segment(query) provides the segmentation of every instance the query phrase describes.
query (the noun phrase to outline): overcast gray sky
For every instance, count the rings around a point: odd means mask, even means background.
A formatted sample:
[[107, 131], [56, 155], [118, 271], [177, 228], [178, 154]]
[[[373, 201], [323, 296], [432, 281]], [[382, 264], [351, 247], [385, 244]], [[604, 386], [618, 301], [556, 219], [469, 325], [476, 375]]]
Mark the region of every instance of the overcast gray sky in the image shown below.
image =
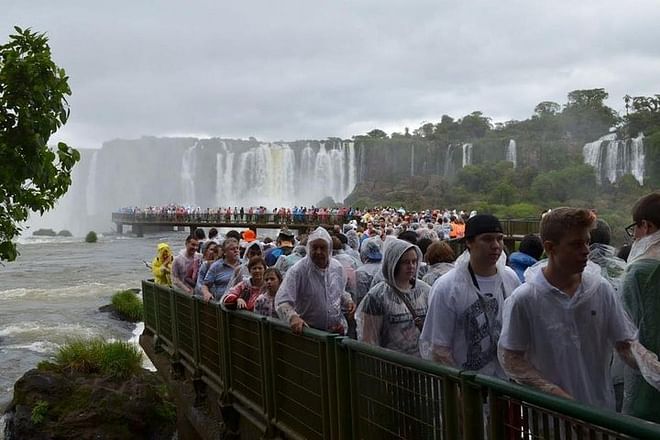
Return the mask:
[[104, 140], [152, 135], [188, 135], [245, 138], [252, 136], [268, 141], [351, 136], [379, 127], [389, 132], [418, 127], [422, 121], [438, 121], [443, 113], [457, 118], [479, 109], [496, 121], [528, 118], [537, 103], [548, 99], [564, 104], [569, 90], [603, 87], [610, 93], [610, 105], [621, 112], [623, 95], [649, 95], [660, 92], [660, 8], [657, 0], [452, 1], [325, 0], [267, 1], [81, 1], [1, 0], [0, 41], [5, 42], [16, 25], [48, 33], [55, 62], [68, 71], [72, 92], [70, 122], [56, 135], [78, 148], [99, 147]]

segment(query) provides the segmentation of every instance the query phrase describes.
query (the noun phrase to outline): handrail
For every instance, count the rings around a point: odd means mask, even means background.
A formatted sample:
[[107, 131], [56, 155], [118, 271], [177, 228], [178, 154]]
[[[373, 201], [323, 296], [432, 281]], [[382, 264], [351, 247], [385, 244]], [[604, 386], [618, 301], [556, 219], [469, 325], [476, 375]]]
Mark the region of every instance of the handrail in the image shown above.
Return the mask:
[[[526, 411], [567, 424], [577, 423], [576, 428], [643, 439], [660, 439], [660, 425], [585, 405], [495, 378], [437, 364], [315, 329], [305, 328], [302, 336], [294, 336], [286, 323], [244, 311], [228, 311], [221, 305], [212, 303], [206, 306], [217, 313], [217, 335], [220, 353], [210, 353], [225, 357], [215, 362], [221, 371], [213, 372], [204, 358], [201, 330], [195, 323], [186, 324], [178, 322], [187, 312], [177, 313], [177, 307], [188, 301], [193, 319], [201, 312], [202, 302], [174, 289], [143, 280], [145, 316], [145, 333], [154, 333], [156, 346], [162, 345], [174, 362], [184, 362], [186, 369], [221, 394], [221, 401], [233, 404], [264, 432], [282, 432], [292, 438], [354, 438], [365, 435], [363, 424], [356, 424], [356, 418], [366, 416], [376, 423], [375, 429], [390, 429], [389, 434], [404, 437], [424, 432], [424, 438], [458, 438], [462, 421], [464, 438], [486, 438], [486, 432], [491, 432], [491, 438], [504, 438], [504, 426], [520, 438], [534, 438], [533, 431], [540, 428], [532, 422], [520, 422], [520, 427], [507, 418], [517, 411], [519, 416]], [[249, 364], [249, 375], [259, 371], [259, 401], [252, 401], [252, 396], [243, 394], [246, 383], [238, 384], [240, 368]], [[386, 393], [383, 402], [372, 401], [370, 411], [379, 404], [385, 411], [367, 414], [359, 413], [365, 404], [357, 390], [368, 393], [372, 385], [375, 396]], [[381, 378], [365, 370], [359, 374], [371, 374], [369, 383], [355, 383], [351, 376], [360, 365], [354, 362], [367, 362], [385, 375]], [[230, 323], [236, 320], [248, 322], [254, 333], [242, 335], [240, 325], [230, 331]], [[294, 399], [299, 395], [306, 404], [297, 408], [309, 415], [303, 420], [296, 419]], [[194, 354], [189, 353], [191, 340], [180, 341], [177, 335], [192, 328]], [[482, 396], [487, 393], [491, 412], [486, 424], [481, 422], [484, 418]], [[405, 424], [397, 434], [390, 431], [399, 419]], [[257, 338], [260, 347], [249, 347], [246, 342]], [[276, 364], [289, 370], [278, 375]], [[398, 379], [403, 387], [410, 386], [411, 390], [396, 388]], [[555, 438], [561, 438], [560, 432], [551, 431]], [[423, 395], [424, 390], [432, 390], [432, 396]], [[232, 343], [243, 344], [240, 351]], [[249, 357], [251, 351], [258, 354], [256, 358]], [[158, 333], [165, 330], [171, 338]], [[442, 411], [441, 419], [435, 411]]]
[[504, 381], [490, 376], [475, 374], [473, 378], [474, 382], [501, 393], [553, 411], [569, 414], [573, 417], [604, 428], [642, 439], [655, 439], [660, 438], [660, 425], [640, 419], [627, 416], [613, 411], [601, 409], [579, 403], [575, 401], [545, 393], [526, 386]]

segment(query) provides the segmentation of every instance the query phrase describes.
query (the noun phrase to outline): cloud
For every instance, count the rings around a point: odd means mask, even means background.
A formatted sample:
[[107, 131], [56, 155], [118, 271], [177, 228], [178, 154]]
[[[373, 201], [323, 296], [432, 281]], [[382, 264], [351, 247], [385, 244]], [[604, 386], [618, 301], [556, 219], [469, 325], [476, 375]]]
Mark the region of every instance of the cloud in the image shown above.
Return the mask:
[[528, 118], [537, 102], [551, 100], [563, 103], [569, 90], [604, 86], [610, 93], [610, 105], [621, 111], [623, 94], [647, 95], [659, 92], [657, 80], [660, 69], [660, 28], [656, 25], [660, 12], [654, 0], [642, 0], [632, 4], [614, 1], [494, 2], [382, 1], [341, 1], [149, 2], [117, 1], [105, 4], [76, 1], [49, 1], [13, 2], [0, 19], [0, 35], [8, 36], [15, 24], [48, 33], [56, 62], [69, 72], [73, 92], [71, 120], [57, 136], [76, 146], [95, 147], [112, 138], [191, 133], [270, 140], [351, 136], [378, 126], [402, 132], [404, 127], [416, 128], [421, 121], [437, 121], [443, 113], [457, 118], [477, 109], [497, 120]]

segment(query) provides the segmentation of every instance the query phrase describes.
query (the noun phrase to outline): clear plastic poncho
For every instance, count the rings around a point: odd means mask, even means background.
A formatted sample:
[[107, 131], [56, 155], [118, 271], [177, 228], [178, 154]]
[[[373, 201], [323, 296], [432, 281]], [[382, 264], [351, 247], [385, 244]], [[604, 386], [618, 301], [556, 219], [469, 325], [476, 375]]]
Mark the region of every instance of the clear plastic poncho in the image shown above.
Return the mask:
[[[653, 368], [655, 358], [660, 351], [660, 231], [655, 233], [637, 240], [633, 244], [621, 290], [622, 300], [633, 322], [639, 329], [639, 345], [634, 346], [633, 353], [640, 367], [639, 371], [625, 365], [624, 371], [624, 386], [623, 413], [660, 423], [660, 402], [659, 381], [653, 379], [660, 377], [658, 370]], [[649, 349], [645, 354], [640, 347]]]
[[[352, 302], [350, 295], [345, 291], [346, 281], [346, 276], [342, 265], [331, 257], [332, 243], [330, 236], [326, 230], [320, 227], [309, 234], [307, 248], [307, 255], [288, 270], [278, 291], [275, 298], [275, 306], [281, 319], [289, 322], [293, 316], [299, 316], [310, 326], [318, 329], [336, 331], [341, 326], [344, 332], [347, 328], [347, 324], [341, 309]], [[321, 269], [312, 261], [310, 254], [311, 244], [317, 240], [325, 240], [328, 245], [328, 267]]]
[[609, 245], [598, 243], [594, 243], [590, 245], [589, 260], [598, 265], [601, 269], [601, 274], [612, 286], [617, 292], [620, 290], [622, 281], [626, 266], [626, 262], [620, 258], [616, 257], [616, 249]]
[[305, 246], [300, 245], [296, 245], [292, 250], [291, 254], [287, 255], [283, 255], [279, 256], [274, 266], [273, 267], [279, 270], [283, 277], [289, 269], [299, 261], [306, 256], [307, 252]]
[[467, 249], [455, 262], [455, 267], [437, 280], [429, 293], [429, 310], [420, 339], [420, 352], [423, 358], [432, 359], [459, 368], [499, 377], [505, 377], [497, 358], [497, 346], [502, 324], [502, 310], [504, 301], [520, 284], [518, 277], [512, 269], [506, 266], [506, 255], [502, 253], [497, 263], [496, 290], [487, 297], [479, 293], [473, 282], [468, 269], [470, 255]]
[[[583, 403], [614, 410], [615, 402], [610, 370], [611, 351], [616, 347], [626, 363], [638, 365], [651, 382], [660, 383], [660, 364], [655, 356], [637, 342], [637, 330], [624, 310], [613, 288], [600, 274], [600, 267], [589, 263], [583, 272], [581, 285], [571, 298], [548, 283], [542, 271], [548, 260], [542, 260], [525, 273], [526, 282], [505, 303], [503, 328], [498, 353], [500, 361], [508, 376], [518, 382], [534, 386], [544, 391], [572, 398]], [[623, 349], [628, 343], [631, 348]]]
[[358, 307], [356, 314], [357, 332], [358, 340], [414, 356], [419, 357], [419, 349], [418, 344], [420, 331], [414, 322], [413, 317], [405, 303], [400, 297], [405, 296], [419, 318], [423, 320], [426, 316], [430, 286], [419, 280], [410, 291], [402, 291], [396, 286], [395, 277], [395, 269], [403, 254], [412, 248], [417, 252], [418, 263], [422, 261], [422, 254], [418, 247], [402, 240], [392, 239], [388, 244], [383, 255], [382, 272], [385, 281], [371, 288]]

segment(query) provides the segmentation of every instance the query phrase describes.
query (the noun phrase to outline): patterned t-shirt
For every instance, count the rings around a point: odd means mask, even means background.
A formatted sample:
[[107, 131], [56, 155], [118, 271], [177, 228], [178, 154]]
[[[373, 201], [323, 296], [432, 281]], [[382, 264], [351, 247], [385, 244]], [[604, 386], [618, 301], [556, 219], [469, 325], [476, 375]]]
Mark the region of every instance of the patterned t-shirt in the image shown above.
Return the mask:
[[255, 302], [254, 308], [254, 312], [260, 315], [269, 317], [278, 318], [274, 303], [275, 296], [271, 296], [265, 292], [260, 294], [257, 298]]

